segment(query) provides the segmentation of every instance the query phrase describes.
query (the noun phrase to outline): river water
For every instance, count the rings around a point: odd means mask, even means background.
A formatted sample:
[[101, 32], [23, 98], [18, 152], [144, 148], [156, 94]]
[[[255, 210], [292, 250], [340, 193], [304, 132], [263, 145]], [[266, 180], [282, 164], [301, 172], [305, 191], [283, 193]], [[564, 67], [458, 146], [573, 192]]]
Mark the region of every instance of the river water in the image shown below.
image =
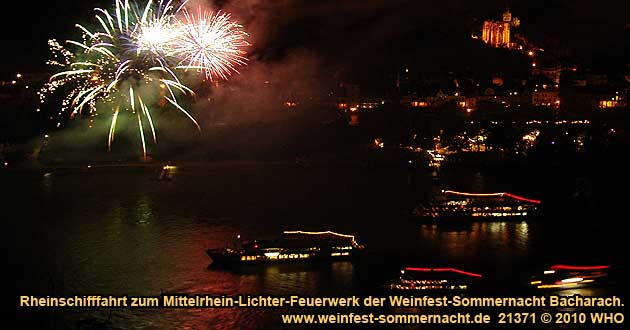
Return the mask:
[[[329, 296], [380, 293], [380, 287], [396, 276], [402, 266], [454, 267], [481, 273], [496, 282], [502, 293], [510, 295], [509, 288], [542, 267], [555, 263], [604, 264], [620, 265], [624, 262], [623, 233], [614, 227], [615, 219], [598, 204], [583, 218], [566, 208], [566, 201], [574, 190], [577, 174], [566, 170], [525, 171], [521, 168], [484, 170], [465, 168], [437, 173], [401, 167], [368, 167], [349, 164], [299, 166], [291, 163], [218, 163], [181, 165], [172, 181], [154, 181], [156, 167], [144, 166], [1, 171], [7, 243], [13, 305], [18, 295], [65, 296], [91, 294], [126, 295], [158, 295], [162, 292], [222, 295], [253, 294]], [[17, 317], [25, 329], [76, 329], [77, 322], [86, 318], [109, 319], [113, 329], [258, 329], [279, 328], [281, 309], [248, 309], [86, 310], [17, 310]], [[239, 235], [248, 238], [273, 237], [284, 230], [307, 230], [332, 230], [356, 235], [358, 241], [366, 246], [366, 256], [357, 262], [338, 262], [326, 265], [276, 265], [237, 270], [214, 269], [204, 250], [229, 245]], [[420, 224], [402, 216], [404, 209], [425, 197], [437, 186], [468, 191], [506, 191], [532, 198], [542, 199], [549, 212], [537, 221], [501, 223], [473, 223], [455, 226]]]

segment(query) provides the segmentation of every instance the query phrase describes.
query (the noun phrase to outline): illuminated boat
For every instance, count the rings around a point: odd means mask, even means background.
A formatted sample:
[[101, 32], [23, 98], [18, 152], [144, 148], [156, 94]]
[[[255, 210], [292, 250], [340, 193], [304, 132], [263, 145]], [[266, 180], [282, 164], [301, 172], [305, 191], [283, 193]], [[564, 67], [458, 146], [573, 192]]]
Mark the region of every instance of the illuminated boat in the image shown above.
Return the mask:
[[407, 267], [402, 270], [398, 279], [387, 286], [391, 290], [414, 291], [440, 291], [463, 290], [468, 290], [471, 286], [473, 287], [481, 281], [482, 275], [453, 268], [427, 268]]
[[522, 220], [534, 216], [538, 213], [540, 201], [519, 196], [507, 192], [493, 193], [472, 193], [460, 192], [449, 190], [443, 190], [433, 198], [428, 204], [418, 206], [411, 211], [410, 215], [421, 219], [441, 221], [448, 220], [472, 220], [493, 221]]
[[610, 266], [606, 265], [586, 266], [560, 265], [553, 265], [538, 276], [534, 276], [529, 283], [533, 287], [537, 289], [549, 289], [556, 290], [573, 289], [597, 285], [600, 285], [607, 281], [609, 274]]
[[319, 232], [295, 231], [284, 231], [282, 236], [273, 240], [255, 240], [247, 242], [238, 242], [238, 247], [232, 248], [210, 249], [206, 251], [212, 260], [214, 264], [239, 264], [262, 263], [302, 262], [319, 261], [331, 261], [353, 257], [365, 247], [357, 243], [354, 236], [336, 233], [331, 231]]

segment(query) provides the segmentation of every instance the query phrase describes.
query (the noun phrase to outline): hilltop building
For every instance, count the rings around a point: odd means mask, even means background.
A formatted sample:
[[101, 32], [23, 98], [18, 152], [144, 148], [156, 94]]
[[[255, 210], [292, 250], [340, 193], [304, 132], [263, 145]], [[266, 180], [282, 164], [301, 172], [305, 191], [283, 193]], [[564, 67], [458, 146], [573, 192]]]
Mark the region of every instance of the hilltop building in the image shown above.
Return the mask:
[[509, 9], [504, 12], [502, 20], [486, 20], [483, 25], [482, 32], [482, 40], [491, 47], [500, 48], [514, 48], [516, 45], [512, 41], [511, 28], [520, 26], [520, 19], [513, 17]]

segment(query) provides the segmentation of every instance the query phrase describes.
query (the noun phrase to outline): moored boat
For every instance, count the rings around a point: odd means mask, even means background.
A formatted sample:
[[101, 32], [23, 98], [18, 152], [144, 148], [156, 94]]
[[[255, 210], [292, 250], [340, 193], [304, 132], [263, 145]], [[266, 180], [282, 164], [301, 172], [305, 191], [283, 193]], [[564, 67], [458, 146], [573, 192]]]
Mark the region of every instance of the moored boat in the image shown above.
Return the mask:
[[353, 257], [360, 251], [364, 249], [363, 245], [358, 244], [353, 235], [342, 234], [329, 231], [319, 232], [297, 231], [284, 231], [282, 236], [273, 240], [256, 240], [244, 242], [238, 241], [236, 246], [232, 248], [208, 249], [207, 253], [215, 264], [241, 264], [264, 263], [300, 262], [325, 261], [331, 261]]

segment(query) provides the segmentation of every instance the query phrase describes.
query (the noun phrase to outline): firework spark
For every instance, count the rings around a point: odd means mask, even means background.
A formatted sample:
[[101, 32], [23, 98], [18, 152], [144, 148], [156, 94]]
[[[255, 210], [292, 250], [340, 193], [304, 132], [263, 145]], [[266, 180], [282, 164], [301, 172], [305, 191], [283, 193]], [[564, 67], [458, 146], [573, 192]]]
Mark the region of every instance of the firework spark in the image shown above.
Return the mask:
[[67, 92], [62, 100], [60, 115], [67, 113], [72, 118], [87, 109], [89, 116], [97, 116], [99, 109], [108, 108], [112, 115], [108, 138], [108, 151], [114, 140], [120, 110], [127, 110], [136, 115], [144, 158], [147, 153], [143, 121], [148, 122], [154, 143], [158, 141], [155, 126], [148, 101], [158, 96], [183, 113], [200, 129], [199, 124], [185, 108], [179, 104], [178, 97], [182, 95], [194, 95], [194, 90], [182, 84], [177, 74], [178, 70], [197, 69], [203, 72], [207, 78], [219, 77], [225, 79], [235, 71], [237, 66], [246, 64], [245, 52], [240, 48], [249, 45], [240, 25], [231, 21], [229, 15], [220, 13], [215, 14], [200, 10], [196, 16], [184, 8], [186, 1], [175, 7], [172, 0], [147, 1], [142, 7], [128, 0], [116, 0], [114, 11], [95, 8], [98, 29], [92, 31], [81, 25], [76, 26], [84, 33], [81, 41], [70, 40], [65, 43], [76, 48], [76, 52], [71, 52], [55, 40], [48, 41], [54, 57], [47, 63], [61, 68], [40, 91], [40, 100], [43, 104], [48, 96], [63, 87]]

